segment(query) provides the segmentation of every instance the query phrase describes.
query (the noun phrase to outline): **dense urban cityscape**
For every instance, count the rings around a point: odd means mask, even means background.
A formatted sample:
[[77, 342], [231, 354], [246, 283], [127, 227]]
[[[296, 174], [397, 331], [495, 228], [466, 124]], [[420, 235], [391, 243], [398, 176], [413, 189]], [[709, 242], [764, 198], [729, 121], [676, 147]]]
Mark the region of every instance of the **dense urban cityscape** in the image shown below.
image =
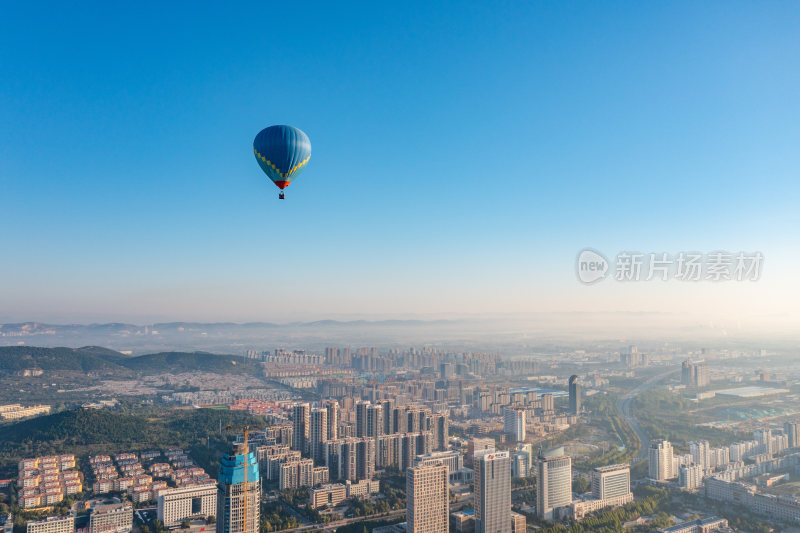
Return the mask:
[[[490, 353], [455, 352], [431, 347], [396, 349], [328, 347], [318, 353], [299, 349], [247, 350], [239, 356], [201, 355], [230, 366], [219, 373], [241, 375], [238, 387], [221, 378], [199, 386], [183, 370], [185, 362], [202, 354], [177, 352], [137, 356], [91, 346], [69, 353], [121, 368], [143, 356], [153, 368], [115, 376], [110, 367], [104, 370], [111, 383], [145, 379], [150, 374], [182, 376], [142, 395], [113, 395], [126, 387], [79, 388], [65, 355], [54, 365], [55, 348], [0, 347], [5, 371], [12, 362], [27, 361], [13, 373], [19, 385], [42, 397], [39, 405], [5, 404], [0, 409], [7, 422], [1, 429], [12, 438], [0, 447], [2, 474], [13, 474], [0, 482], [6, 533], [158, 533], [166, 529], [244, 533], [279, 531], [475, 532], [578, 531], [580, 527], [676, 532], [761, 531], [785, 528], [800, 521], [800, 366], [764, 349], [740, 350], [668, 346], [646, 351], [631, 345], [598, 352], [579, 349], [547, 356], [506, 357]], [[129, 425], [131, 416], [138, 420], [202, 415], [202, 429], [189, 431], [182, 419], [177, 430], [199, 435], [196, 442], [164, 439], [161, 446], [124, 436], [117, 441], [86, 435], [93, 446], [78, 446], [56, 437], [56, 427], [79, 415], [87, 432], [102, 432], [88, 416], [109, 417], [103, 424]], [[49, 455], [25, 456], [25, 450], [48, 449]], [[51, 433], [36, 444], [30, 440], [38, 432]], [[98, 369], [86, 368], [76, 373], [95, 376]], [[54, 405], [48, 398], [72, 398]]]

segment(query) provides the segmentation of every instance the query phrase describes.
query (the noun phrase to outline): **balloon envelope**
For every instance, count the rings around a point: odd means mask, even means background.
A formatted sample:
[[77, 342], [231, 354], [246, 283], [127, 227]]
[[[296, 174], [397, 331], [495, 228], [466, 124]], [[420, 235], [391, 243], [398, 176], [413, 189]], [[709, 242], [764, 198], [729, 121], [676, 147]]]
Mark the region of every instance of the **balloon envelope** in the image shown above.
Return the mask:
[[253, 145], [254, 153], [260, 167], [271, 180], [281, 189], [286, 188], [302, 170], [309, 160], [311, 153], [311, 145], [308, 136], [302, 131], [294, 127], [285, 125], [276, 125], [265, 128], [256, 135]]

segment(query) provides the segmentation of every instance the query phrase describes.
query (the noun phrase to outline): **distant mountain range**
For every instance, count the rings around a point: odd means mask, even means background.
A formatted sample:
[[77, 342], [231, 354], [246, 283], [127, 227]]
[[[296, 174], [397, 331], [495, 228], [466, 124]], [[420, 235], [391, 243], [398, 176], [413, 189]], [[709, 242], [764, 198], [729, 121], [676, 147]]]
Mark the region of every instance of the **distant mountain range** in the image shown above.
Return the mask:
[[321, 350], [330, 344], [372, 346], [398, 343], [408, 347], [410, 342], [427, 342], [441, 332], [451, 338], [476, 329], [464, 326], [469, 322], [452, 320], [381, 320], [377, 321], [359, 320], [340, 321], [336, 320], [319, 320], [310, 322], [294, 322], [283, 324], [264, 322], [235, 323], [229, 322], [200, 323], [196, 322], [169, 322], [140, 325], [125, 323], [81, 324], [53, 324], [30, 322], [0, 324], [0, 345], [75, 346], [93, 345], [106, 346], [122, 352], [149, 353], [160, 351], [176, 351], [187, 352], [197, 350], [243, 354], [249, 349], [266, 350], [282, 348]]
[[[797, 341], [796, 323], [786, 318], [760, 317], [753, 324], [761, 324], [766, 329], [746, 329], [738, 323], [711, 323], [702, 318], [665, 313], [621, 312], [566, 312], [558, 313], [502, 314], [483, 316], [465, 315], [433, 319], [333, 320], [299, 321], [281, 324], [270, 322], [163, 322], [146, 325], [137, 325], [128, 323], [52, 324], [37, 322], [19, 322], [0, 324], [0, 346], [29, 345], [53, 347], [104, 346], [123, 353], [147, 354], [166, 351], [185, 352], [201, 351], [244, 355], [247, 350], [270, 351], [277, 348], [310, 350], [320, 353], [328, 346], [355, 347], [372, 346], [385, 349], [427, 345], [459, 351], [486, 351], [510, 355], [559, 353], [573, 347], [584, 348], [587, 342], [614, 350], [626, 344], [646, 345], [651, 340], [658, 346], [665, 342], [690, 341], [706, 347], [710, 341], [720, 347], [740, 347], [746, 344], [756, 348], [764, 347], [764, 340], [768, 339], [776, 349]], [[792, 324], [783, 331], [781, 324]]]
[[37, 322], [28, 322], [0, 324], [0, 333], [10, 335], [44, 334], [86, 331], [117, 333], [132, 333], [157, 330], [169, 331], [235, 329], [270, 328], [280, 328], [340, 326], [374, 326], [431, 325], [452, 323], [456, 320], [401, 320], [397, 319], [372, 321], [366, 320], [355, 320], [343, 321], [327, 319], [307, 322], [298, 321], [285, 323], [257, 322], [238, 323], [234, 322], [212, 322], [208, 323], [194, 322], [174, 322], [156, 323], [148, 325], [137, 325], [125, 323], [81, 324], [49, 324]]

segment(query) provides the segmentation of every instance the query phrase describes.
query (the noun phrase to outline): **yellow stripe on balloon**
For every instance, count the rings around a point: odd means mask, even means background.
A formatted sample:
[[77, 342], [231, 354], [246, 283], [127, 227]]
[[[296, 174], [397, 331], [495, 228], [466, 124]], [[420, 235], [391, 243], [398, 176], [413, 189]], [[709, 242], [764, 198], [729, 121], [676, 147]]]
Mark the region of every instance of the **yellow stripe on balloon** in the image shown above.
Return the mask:
[[267, 164], [274, 170], [278, 173], [280, 177], [288, 177], [295, 173], [298, 169], [305, 165], [310, 159], [310, 155], [303, 161], [292, 168], [285, 174], [280, 171], [277, 166], [273, 164], [270, 160], [267, 160], [264, 156], [259, 153], [254, 146], [254, 152], [257, 157]]

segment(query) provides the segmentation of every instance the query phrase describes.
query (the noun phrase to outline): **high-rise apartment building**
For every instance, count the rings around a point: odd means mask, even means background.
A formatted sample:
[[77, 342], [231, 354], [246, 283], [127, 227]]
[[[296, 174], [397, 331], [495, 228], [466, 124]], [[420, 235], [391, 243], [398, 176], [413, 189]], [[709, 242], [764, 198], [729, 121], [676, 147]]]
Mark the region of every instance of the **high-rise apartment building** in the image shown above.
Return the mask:
[[521, 442], [525, 440], [526, 434], [526, 413], [524, 409], [504, 408], [503, 410], [504, 422], [504, 433], [505, 433], [513, 438], [515, 442]]
[[800, 423], [796, 422], [788, 422], [784, 424], [784, 432], [787, 436], [788, 442], [788, 447], [791, 448], [800, 447]]
[[364, 436], [375, 437], [380, 436], [384, 430], [384, 423], [383, 419], [384, 409], [382, 405], [377, 404], [367, 405], [366, 414], [367, 418], [366, 423], [366, 435]]
[[267, 427], [264, 432], [266, 438], [270, 439], [274, 439], [277, 444], [292, 446], [294, 442], [293, 437], [293, 424], [285, 423], [287, 424], [280, 424]]
[[702, 469], [706, 469], [712, 466], [710, 463], [709, 453], [711, 448], [709, 442], [705, 440], [693, 441], [689, 442], [689, 450], [693, 460], [694, 464], [700, 466]]
[[437, 413], [439, 414], [433, 414], [428, 418], [429, 424], [428, 428], [432, 434], [433, 441], [432, 445], [435, 450], [444, 451], [448, 449], [449, 441], [449, 419], [447, 414]]
[[310, 420], [310, 405], [306, 403], [294, 405], [292, 413], [293, 430], [292, 439], [293, 437], [292, 448], [305, 453], [308, 449], [309, 432]]
[[511, 466], [510, 457], [507, 451], [487, 453], [475, 456], [474, 467], [475, 533], [511, 533], [511, 524], [509, 518], [511, 511]]
[[324, 463], [324, 444], [328, 439], [329, 430], [328, 419], [328, 410], [324, 408], [315, 408], [310, 411], [309, 422], [309, 443], [308, 450], [311, 457], [318, 465]]
[[565, 454], [563, 446], [541, 453], [537, 459], [537, 515], [546, 520], [552, 520], [561, 516], [562, 510], [572, 503], [572, 481], [571, 458]]
[[681, 465], [679, 468], [679, 473], [678, 477], [679, 481], [679, 486], [682, 488], [692, 490], [702, 486], [704, 475], [704, 469], [701, 465], [695, 464], [689, 465]]
[[569, 410], [571, 414], [580, 414], [582, 402], [582, 387], [578, 381], [578, 375], [572, 375], [569, 379]]
[[367, 409], [371, 404], [368, 402], [357, 402], [355, 407], [356, 415], [356, 437], [365, 437], [368, 433], [368, 418]]
[[554, 398], [553, 394], [548, 394], [541, 395], [541, 405], [542, 411], [547, 412], [545, 413], [550, 413], [554, 411]]
[[495, 441], [491, 438], [474, 437], [468, 442], [467, 455], [468, 460], [473, 461], [476, 456], [486, 452], [495, 450]]
[[442, 464], [425, 464], [407, 469], [406, 480], [407, 514], [407, 533], [439, 533], [448, 531], [449, 507], [448, 476], [447, 467]]
[[314, 463], [312, 459], [297, 459], [295, 460], [290, 460], [280, 464], [278, 476], [279, 486], [279, 490], [283, 490], [296, 489], [302, 487], [309, 487], [314, 485]]
[[774, 442], [772, 431], [770, 428], [762, 428], [754, 431], [754, 437], [758, 444], [759, 453], [773, 454], [776, 451], [773, 446]]
[[376, 451], [376, 440], [372, 438], [357, 439], [356, 448], [356, 480], [369, 480], [373, 478], [375, 473]]
[[710, 383], [710, 376], [708, 366], [702, 362], [693, 362], [689, 360], [685, 360], [682, 364], [681, 383], [686, 386], [692, 388], [702, 388], [708, 386]]
[[383, 413], [384, 429], [383, 434], [391, 434], [397, 432], [394, 425], [394, 399], [386, 399], [381, 402], [383, 409]]
[[225, 456], [221, 459], [218, 481], [216, 528], [217, 533], [259, 533], [260, 503], [260, 481], [259, 470], [256, 454], [250, 452], [245, 444], [238, 446], [234, 454]]
[[440, 375], [441, 379], [446, 380], [450, 379], [454, 374], [454, 364], [447, 362], [442, 362], [440, 365]]
[[[322, 454], [329, 469], [331, 478], [352, 481], [373, 479], [377, 457], [377, 439], [368, 437], [360, 438], [351, 437], [346, 439], [341, 439], [325, 443]], [[382, 464], [382, 466], [395, 465], [390, 462]], [[392, 455], [391, 459], [396, 457], [397, 449]], [[410, 461], [402, 466], [410, 465]]]
[[673, 467], [673, 451], [671, 443], [665, 440], [655, 440], [651, 442], [648, 452], [649, 465], [649, 477], [654, 480], [661, 481], [665, 481], [674, 478]]
[[624, 365], [630, 368], [642, 366], [647, 366], [648, 358], [646, 354], [641, 353], [636, 345], [632, 345], [628, 347], [620, 350], [620, 362]]
[[327, 411], [327, 440], [335, 440], [339, 438], [338, 434], [339, 416], [339, 405], [338, 401], [329, 399], [323, 402], [323, 406]]

